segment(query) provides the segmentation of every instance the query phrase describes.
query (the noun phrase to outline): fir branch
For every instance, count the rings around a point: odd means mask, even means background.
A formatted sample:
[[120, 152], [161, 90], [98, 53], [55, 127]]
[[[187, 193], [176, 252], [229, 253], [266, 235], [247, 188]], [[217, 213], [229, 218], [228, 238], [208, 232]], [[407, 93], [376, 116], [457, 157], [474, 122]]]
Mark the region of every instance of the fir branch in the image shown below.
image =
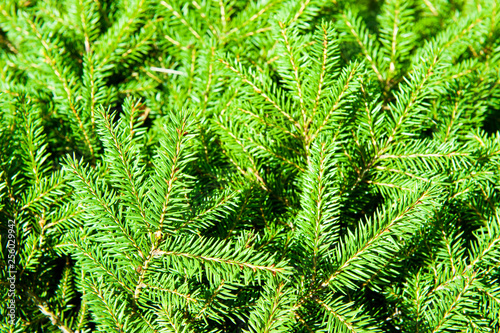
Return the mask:
[[291, 45], [290, 38], [294, 40], [298, 39], [294, 36], [289, 36], [290, 32], [283, 23], [279, 22], [281, 41], [284, 47], [284, 52], [287, 57], [287, 61], [282, 61], [280, 68], [283, 74], [282, 75], [287, 85], [298, 97], [300, 103], [299, 105], [302, 116], [302, 127], [304, 127], [307, 121], [307, 117], [305, 109], [304, 98], [302, 90], [302, 73], [299, 73], [298, 50], [294, 45]]
[[103, 327], [103, 329], [112, 329], [118, 332], [127, 332], [127, 324], [122, 323], [122, 319], [127, 302], [123, 301], [123, 297], [117, 297], [112, 288], [108, 287], [102, 288], [92, 279], [90, 279], [85, 282], [88, 288], [87, 289], [92, 293], [87, 296], [93, 295], [96, 298], [90, 299], [89, 297], [89, 303], [94, 303], [105, 310], [99, 313], [99, 326]]
[[64, 333], [73, 333], [73, 330], [64, 323], [60, 317], [49, 308], [46, 302], [45, 302], [37, 295], [31, 290], [26, 290], [27, 293], [37, 306], [42, 314], [49, 318], [52, 324], [56, 326]]
[[368, 61], [373, 71], [381, 83], [384, 79], [379, 68], [379, 64], [375, 61], [378, 59], [379, 48], [378, 41], [373, 41], [373, 39], [369, 38], [369, 32], [362, 19], [352, 12], [352, 10], [348, 9], [341, 14], [342, 19], [341, 22], [347, 27], [347, 31], [353, 36], [355, 41], [360, 47], [364, 55]]
[[[292, 320], [292, 313], [289, 305], [293, 299], [290, 294], [290, 290], [283, 282], [276, 285], [273, 282], [268, 289], [267, 287], [263, 297], [259, 299], [255, 307], [255, 312], [252, 312], [249, 319], [248, 326], [250, 328], [249, 332], [269, 333], [270, 332], [285, 332], [290, 328], [289, 326]], [[260, 315], [262, 309], [265, 309], [265, 313]]]
[[[347, 239], [338, 247], [337, 254], [338, 266], [321, 285], [323, 288], [330, 285], [335, 280], [342, 279], [343, 284], [349, 285], [354, 282], [349, 282], [363, 277], [354, 275], [354, 271], [360, 273], [356, 266], [361, 265], [366, 259], [366, 253], [371, 252], [372, 247], [380, 249], [375, 257], [379, 257], [371, 263], [371, 268], [374, 269], [377, 261], [381, 266], [387, 257], [399, 247], [394, 244], [387, 243], [389, 238], [386, 235], [394, 234], [402, 237], [419, 227], [408, 223], [422, 214], [426, 215], [429, 213], [427, 206], [435, 199], [436, 188], [429, 188], [417, 196], [414, 193], [412, 200], [397, 209], [397, 214], [395, 214], [386, 222], [380, 225], [380, 229], [374, 229], [376, 226], [366, 226], [349, 235], [349, 238], [358, 239], [359, 247], [350, 255], [346, 255], [349, 251], [345, 245], [353, 243]], [[376, 245], [380, 242], [380, 247]]]
[[321, 116], [322, 119], [319, 119], [319, 126], [311, 132], [313, 132], [308, 140], [309, 143], [315, 140], [318, 135], [326, 128], [329, 123], [342, 117], [342, 113], [336, 115], [339, 109], [347, 103], [349, 96], [355, 92], [358, 87], [358, 83], [356, 79], [357, 73], [362, 69], [360, 65], [355, 62], [343, 70], [336, 86], [332, 92], [333, 98], [329, 98], [328, 103], [325, 108], [325, 112]]
[[43, 54], [45, 58], [45, 62], [49, 65], [54, 74], [58, 79], [63, 91], [66, 96], [66, 102], [71, 112], [71, 115], [75, 117], [79, 131], [83, 134], [86, 146], [89, 150], [90, 156], [94, 157], [94, 149], [93, 145], [90, 141], [90, 135], [84, 125], [84, 121], [81, 117], [80, 112], [80, 108], [77, 103], [77, 99], [74, 95], [74, 91], [71, 86], [71, 82], [75, 79], [66, 77], [67, 70], [61, 69], [58, 59], [54, 51], [55, 47], [51, 45], [51, 43], [45, 39], [36, 23], [26, 18], [24, 19], [40, 43], [43, 47]]
[[197, 32], [184, 18], [179, 12], [179, 11], [174, 8], [170, 3], [165, 1], [161, 1], [161, 4], [169, 10], [188, 30], [194, 37], [202, 43], [204, 43], [200, 35], [201, 33]]
[[339, 299], [334, 300], [327, 303], [315, 298], [314, 301], [322, 307], [329, 317], [328, 324], [328, 328], [331, 330], [342, 331], [354, 333], [371, 332], [382, 332], [379, 328], [373, 326], [371, 318], [364, 316], [358, 317], [356, 312], [350, 314], [349, 305], [344, 303]]
[[299, 130], [303, 129], [302, 128], [299, 122], [294, 119], [291, 115], [284, 110], [280, 106], [277, 101], [276, 101], [260, 88], [252, 80], [248, 78], [248, 76], [239, 69], [238, 69], [232, 65], [227, 61], [223, 59], [219, 59], [220, 62], [225, 65], [228, 69], [234, 73], [240, 78], [243, 83], [248, 84], [252, 88], [254, 92], [261, 96], [265, 101], [269, 103], [280, 113], [287, 119]]
[[144, 257], [143, 250], [132, 235], [128, 227], [117, 215], [114, 206], [116, 199], [113, 194], [107, 193], [108, 190], [99, 188], [96, 176], [85, 168], [81, 166], [81, 161], [77, 161], [73, 159], [66, 159], [66, 164], [69, 172], [73, 174], [75, 180], [72, 185], [77, 189], [78, 189], [82, 199], [89, 202], [89, 204], [94, 205], [94, 211], [101, 214], [95, 214], [98, 216], [100, 215], [106, 219], [102, 223], [108, 228], [105, 229], [113, 229], [118, 232], [119, 238], [125, 240], [130, 248], [131, 252], [137, 252], [140, 257]]
[[[146, 215], [146, 210], [144, 200], [144, 190], [140, 185], [142, 182], [141, 174], [144, 174], [144, 168], [139, 163], [138, 155], [140, 150], [130, 136], [133, 132], [133, 125], [130, 125], [128, 137], [125, 129], [128, 124], [121, 122], [115, 125], [111, 124], [111, 119], [114, 115], [107, 114], [104, 109], [100, 108], [97, 113], [98, 127], [101, 138], [108, 152], [108, 157], [115, 163], [111, 163], [111, 172], [120, 180], [118, 183], [123, 193], [128, 195], [121, 200], [127, 200], [139, 214], [142, 222], [149, 231], [151, 227]], [[129, 118], [129, 122], [135, 122], [136, 114], [139, 103], [132, 104], [132, 101], [127, 101], [124, 107]], [[134, 161], [132, 158], [133, 155], [137, 155]]]
[[333, 171], [335, 166], [332, 162], [335, 150], [335, 146], [326, 142], [314, 144], [312, 152], [313, 157], [304, 176], [302, 187], [305, 189], [302, 195], [301, 202], [302, 210], [297, 219], [297, 240], [300, 250], [308, 254], [308, 260], [312, 261], [310, 269], [312, 272], [312, 281], [315, 282], [317, 276], [318, 270], [323, 258], [332, 244], [335, 244], [338, 236], [339, 226], [336, 220], [339, 212], [339, 197], [338, 189], [335, 189], [333, 178]]

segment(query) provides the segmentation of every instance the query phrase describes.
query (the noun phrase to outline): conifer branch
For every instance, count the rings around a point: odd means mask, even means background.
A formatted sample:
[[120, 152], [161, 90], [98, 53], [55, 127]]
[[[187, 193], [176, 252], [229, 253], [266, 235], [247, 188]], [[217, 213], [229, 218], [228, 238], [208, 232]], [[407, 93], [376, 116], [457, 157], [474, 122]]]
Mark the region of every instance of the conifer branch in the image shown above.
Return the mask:
[[111, 222], [111, 226], [116, 229], [132, 248], [136, 250], [140, 257], [144, 257], [143, 252], [141, 248], [132, 235], [125, 224], [117, 217], [114, 209], [109, 202], [110, 197], [104, 197], [99, 189], [96, 185], [92, 175], [86, 172], [86, 170], [81, 167], [79, 162], [72, 159], [66, 159], [67, 165], [70, 171], [76, 178], [79, 183], [91, 197], [91, 200], [95, 200], [99, 208], [103, 211], [108, 223]]
[[346, 305], [341, 302], [340, 300], [336, 300], [330, 305], [324, 302], [317, 298], [314, 298], [314, 301], [322, 307], [326, 312], [330, 316], [336, 320], [334, 322], [340, 323], [340, 325], [332, 324], [329, 323], [331, 327], [336, 327], [336, 329], [341, 329], [338, 327], [344, 327], [347, 332], [355, 333], [370, 332], [381, 332], [378, 328], [372, 327], [368, 329], [362, 328], [370, 321], [365, 318], [356, 318], [356, 315], [354, 314], [353, 318], [349, 318], [350, 314], [346, 311]]
[[[119, 133], [119, 128], [113, 126], [110, 119], [112, 115], [106, 113], [104, 109], [100, 108], [97, 113], [100, 127], [100, 132], [103, 136], [103, 140], [106, 146], [110, 151], [110, 156], [113, 160], [117, 159], [117, 163], [113, 163], [112, 170], [125, 179], [123, 186], [124, 191], [128, 192], [132, 200], [130, 200], [134, 208], [138, 211], [145, 226], [150, 230], [150, 224], [146, 216], [146, 211], [141, 195], [141, 189], [139, 188], [141, 181], [139, 174], [142, 170], [137, 165], [134, 165], [131, 156], [134, 152], [134, 148], [133, 144], [123, 144], [123, 139], [133, 140], [130, 138], [122, 138], [124, 133]], [[135, 105], [129, 105], [130, 122], [134, 121], [135, 115], [135, 109], [139, 106], [137, 102]], [[131, 129], [129, 126], [130, 135], [133, 133], [133, 125]]]
[[94, 149], [89, 138], [89, 134], [85, 128], [83, 121], [80, 115], [79, 108], [76, 103], [77, 99], [73, 96], [73, 92], [68, 81], [63, 73], [64, 71], [59, 68], [58, 63], [53, 54], [53, 48], [43, 37], [35, 23], [28, 19], [26, 21], [41, 44], [44, 49], [43, 54], [45, 58], [45, 62], [49, 65], [61, 84], [67, 100], [67, 104], [72, 114], [75, 118], [79, 129], [84, 136], [85, 142], [92, 158], [94, 155]]
[[334, 95], [334, 102], [324, 116], [320, 123], [320, 124], [314, 132], [310, 137], [308, 141], [309, 143], [315, 140], [316, 138], [327, 125], [337, 110], [341, 108], [346, 102], [346, 100], [351, 93], [357, 88], [356, 83], [356, 74], [360, 69], [358, 64], [354, 64], [349, 67], [351, 68], [346, 68], [341, 75], [340, 83], [337, 88]]
[[218, 60], [223, 64], [230, 70], [238, 76], [243, 82], [251, 87], [255, 93], [259, 94], [265, 101], [269, 103], [278, 111], [290, 121], [297, 129], [301, 130], [302, 128], [299, 122], [296, 121], [293, 117], [280, 107], [278, 103], [274, 99], [269, 96], [261, 89], [254, 83], [248, 79], [246, 75], [237, 69], [228, 62], [223, 59]]
[[256, 6], [257, 11], [252, 14], [251, 16], [247, 14], [249, 17], [245, 20], [239, 25], [234, 27], [225, 34], [224, 38], [227, 39], [232, 35], [238, 32], [243, 31], [246, 27], [259, 19], [268, 13], [275, 6], [282, 2], [282, 0], [270, 0], [268, 1], [264, 1], [264, 5], [260, 8]]
[[237, 109], [242, 112], [251, 116], [259, 121], [259, 122], [267, 127], [275, 128], [283, 133], [285, 133], [292, 137], [298, 140], [298, 136], [284, 127], [272, 122], [270, 122], [262, 117], [262, 115], [257, 114], [251, 111], [246, 108], [245, 109], [241, 108]]
[[154, 256], [175, 256], [198, 260], [202, 262], [212, 262], [220, 264], [225, 264], [234, 266], [238, 266], [240, 268], [246, 268], [250, 269], [255, 272], [258, 271], [264, 271], [272, 273], [274, 275], [278, 273], [286, 273], [286, 268], [275, 267], [272, 265], [269, 266], [253, 264], [249, 262], [235, 260], [218, 257], [206, 256], [201, 255], [197, 255], [190, 253], [186, 253], [171, 251], [164, 251], [158, 250], [153, 253]]
[[279, 22], [280, 31], [287, 56], [287, 59], [291, 68], [293, 84], [294, 84], [294, 89], [298, 96], [300, 104], [300, 110], [302, 115], [302, 119], [303, 127], [305, 126], [307, 119], [306, 111], [305, 110], [304, 99], [302, 90], [301, 75], [299, 74], [298, 59], [296, 59], [296, 50], [292, 49], [288, 36], [288, 32], [283, 23]]
[[[432, 199], [433, 195], [430, 189], [425, 191], [416, 198], [414, 198], [408, 206], [407, 206], [387, 222], [388, 223], [372, 234], [372, 236], [366, 239], [363, 246], [358, 249], [348, 257], [346, 257], [339, 262], [339, 266], [321, 285], [323, 288], [327, 286], [340, 276], [342, 274], [350, 274], [343, 272], [349, 270], [359, 258], [363, 257], [363, 254], [377, 244], [377, 242], [383, 239], [386, 234], [393, 232], [397, 232], [397, 224], [402, 223], [413, 214], [418, 214], [419, 210], [425, 211], [425, 208], [418, 207], [428, 205], [428, 200]], [[401, 225], [402, 230], [406, 229], [406, 226]], [[358, 231], [361, 233], [364, 231]], [[355, 237], [358, 235], [352, 235]]]
[[114, 267], [112, 261], [102, 255], [101, 251], [97, 250], [93, 250], [89, 245], [83, 242], [79, 243], [74, 240], [71, 245], [77, 248], [80, 254], [89, 260], [94, 264], [96, 268], [100, 269], [106, 276], [111, 278], [113, 282], [114, 282], [123, 288], [123, 290], [132, 295], [133, 295], [133, 291], [122, 279], [118, 272], [115, 272]]
[[192, 34], [194, 36], [203, 43], [203, 42], [199, 33], [188, 23], [178, 11], [173, 8], [171, 4], [165, 1], [161, 1], [161, 5], [162, 5], [168, 9], [174, 15]]
[[64, 324], [60, 317], [49, 308], [46, 302], [45, 302], [36, 295], [33, 291], [29, 290], [27, 290], [27, 294], [31, 297], [39, 309], [42, 314], [49, 318], [52, 324], [56, 326], [64, 333], [73, 333], [73, 329], [72, 331], [71, 328], [67, 327], [65, 323]]
[[309, 128], [310, 124], [315, 118], [316, 111], [318, 108], [323, 88], [324, 90], [324, 84], [326, 73], [327, 68], [328, 52], [329, 45], [330, 43], [328, 31], [326, 27], [322, 25], [322, 48], [321, 67], [318, 85], [310, 118], [306, 124], [306, 128]]
[[376, 75], [379, 81], [383, 82], [384, 79], [381, 73], [375, 60], [376, 58], [376, 52], [377, 46], [372, 44], [369, 38], [369, 33], [367, 28], [359, 18], [356, 21], [355, 15], [350, 11], [346, 11], [341, 14], [343, 21], [346, 25], [350, 34], [353, 36], [356, 42], [360, 47], [364, 55], [370, 64], [372, 69]]

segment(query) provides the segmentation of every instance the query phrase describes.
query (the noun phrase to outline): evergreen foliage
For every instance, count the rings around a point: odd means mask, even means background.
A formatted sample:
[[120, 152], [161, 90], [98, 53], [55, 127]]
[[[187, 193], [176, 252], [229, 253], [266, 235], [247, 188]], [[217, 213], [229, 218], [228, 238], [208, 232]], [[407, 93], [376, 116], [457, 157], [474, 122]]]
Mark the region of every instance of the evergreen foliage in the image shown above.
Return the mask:
[[[498, 0], [365, 0], [356, 2], [340, 0], [189, 0], [0, 0], [0, 281], [2, 302], [0, 332], [276, 332], [500, 332], [500, 4]], [[16, 241], [15, 322], [8, 317], [10, 296], [8, 235], [14, 220]]]

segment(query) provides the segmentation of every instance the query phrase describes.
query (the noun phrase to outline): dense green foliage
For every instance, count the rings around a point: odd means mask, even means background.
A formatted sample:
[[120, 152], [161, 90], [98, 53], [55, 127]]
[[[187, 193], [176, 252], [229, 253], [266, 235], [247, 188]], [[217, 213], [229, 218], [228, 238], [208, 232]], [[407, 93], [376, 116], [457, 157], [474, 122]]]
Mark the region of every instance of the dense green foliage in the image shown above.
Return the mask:
[[[234, 0], [0, 0], [0, 256], [0, 332], [376, 332], [500, 332], [500, 2], [496, 0], [381, 0], [377, 1], [267, 0], [250, 1]], [[14, 231], [16, 243], [15, 322], [8, 316], [10, 297], [8, 235]]]

